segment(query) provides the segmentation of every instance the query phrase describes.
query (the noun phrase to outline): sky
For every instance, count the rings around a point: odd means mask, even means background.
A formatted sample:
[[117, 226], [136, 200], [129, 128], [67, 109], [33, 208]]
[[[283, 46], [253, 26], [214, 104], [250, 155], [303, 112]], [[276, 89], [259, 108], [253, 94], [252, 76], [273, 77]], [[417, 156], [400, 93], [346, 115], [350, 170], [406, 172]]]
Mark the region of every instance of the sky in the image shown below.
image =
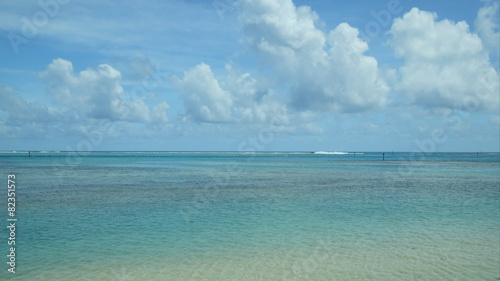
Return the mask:
[[0, 3], [0, 150], [113, 151], [404, 151], [412, 152], [500, 151], [499, 0], [436, 1], [432, 0], [386, 0], [380, 1], [300, 0], [153, 0], [147, 1], [5, 0]]

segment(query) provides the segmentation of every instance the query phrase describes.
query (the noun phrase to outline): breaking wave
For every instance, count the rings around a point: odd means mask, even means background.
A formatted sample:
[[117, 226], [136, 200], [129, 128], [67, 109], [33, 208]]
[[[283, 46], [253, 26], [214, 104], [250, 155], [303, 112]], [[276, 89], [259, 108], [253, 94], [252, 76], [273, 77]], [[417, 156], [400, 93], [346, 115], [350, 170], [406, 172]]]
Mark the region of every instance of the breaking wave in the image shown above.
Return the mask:
[[350, 153], [346, 152], [336, 152], [320, 151], [315, 151], [317, 152], [313, 152], [313, 154], [317, 154], [332, 155], [346, 155]]

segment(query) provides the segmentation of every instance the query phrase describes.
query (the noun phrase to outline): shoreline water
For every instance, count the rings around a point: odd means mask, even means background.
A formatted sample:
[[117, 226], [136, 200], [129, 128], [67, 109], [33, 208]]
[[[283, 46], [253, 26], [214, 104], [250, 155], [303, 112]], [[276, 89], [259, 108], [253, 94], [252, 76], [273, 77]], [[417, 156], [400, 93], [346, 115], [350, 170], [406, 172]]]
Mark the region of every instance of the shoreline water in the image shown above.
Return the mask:
[[500, 163], [494, 154], [486, 161], [474, 159], [472, 154], [437, 154], [411, 167], [411, 172], [399, 170], [408, 166], [407, 160], [381, 161], [376, 154], [350, 155], [279, 154], [203, 153], [101, 153], [81, 154], [81, 162], [65, 163], [67, 155], [75, 153], [26, 157], [0, 155], [0, 164], [17, 174], [18, 228], [15, 239], [19, 241], [16, 276], [8, 275], [7, 269], [0, 271], [0, 277], [10, 280], [212, 280], [234, 280], [241, 277], [247, 280], [379, 280], [494, 279], [500, 277], [500, 271], [497, 266], [500, 261]]

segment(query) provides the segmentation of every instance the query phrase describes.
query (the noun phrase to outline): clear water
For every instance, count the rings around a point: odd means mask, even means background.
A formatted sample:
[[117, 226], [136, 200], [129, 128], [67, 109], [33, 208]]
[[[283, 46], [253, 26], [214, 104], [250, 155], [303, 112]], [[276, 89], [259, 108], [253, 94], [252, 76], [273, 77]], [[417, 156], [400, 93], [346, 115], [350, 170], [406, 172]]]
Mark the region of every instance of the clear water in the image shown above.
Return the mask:
[[[25, 153], [0, 153], [1, 175], [6, 183], [8, 173], [15, 173], [17, 178], [16, 274], [7, 273], [8, 235], [4, 227], [1, 232], [0, 251], [5, 256], [0, 271], [1, 280], [498, 280], [500, 276], [500, 155], [496, 153], [443, 153], [425, 154], [385, 153], [383, 162], [381, 153], [347, 154], [275, 153], [226, 153], [156, 152], [32, 153], [31, 158]], [[0, 214], [7, 225], [7, 203]], [[6, 186], [0, 202], [7, 202]]]

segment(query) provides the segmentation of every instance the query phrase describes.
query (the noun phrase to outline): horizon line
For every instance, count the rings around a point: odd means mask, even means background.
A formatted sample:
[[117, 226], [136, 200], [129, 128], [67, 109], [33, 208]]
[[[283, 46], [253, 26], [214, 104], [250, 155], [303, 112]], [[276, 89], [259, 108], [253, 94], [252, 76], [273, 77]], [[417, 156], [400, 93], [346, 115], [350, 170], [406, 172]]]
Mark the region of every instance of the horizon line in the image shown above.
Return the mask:
[[174, 153], [178, 152], [187, 153], [197, 153], [201, 152], [208, 153], [267, 153], [271, 152], [278, 153], [313, 153], [317, 152], [338, 153], [389, 153], [420, 153], [424, 154], [441, 153], [500, 153], [500, 151], [436, 151], [432, 152], [416, 151], [398, 151], [376, 150], [372, 151], [366, 150], [358, 150], [354, 151], [350, 150], [290, 150], [266, 150], [246, 151], [224, 150], [98, 150], [88, 151], [66, 150], [28, 150], [23, 149], [19, 150], [0, 150], [0, 152], [29, 153], [45, 153], [49, 152], [56, 153], [92, 153], [115, 152], [140, 152], [144, 153], [149, 152]]

